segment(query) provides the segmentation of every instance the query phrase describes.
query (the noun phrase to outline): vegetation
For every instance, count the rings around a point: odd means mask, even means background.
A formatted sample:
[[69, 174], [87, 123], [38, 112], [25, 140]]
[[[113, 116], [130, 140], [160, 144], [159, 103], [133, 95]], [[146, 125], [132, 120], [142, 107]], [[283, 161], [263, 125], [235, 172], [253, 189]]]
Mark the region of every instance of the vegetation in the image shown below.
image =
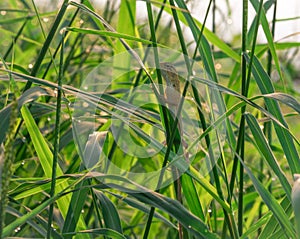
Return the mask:
[[[214, 0], [209, 1], [204, 19], [197, 20], [188, 10], [195, 2], [180, 0], [137, 1], [131, 0], [111, 1], [95, 5], [89, 0], [79, 2], [63, 0], [57, 8], [52, 6], [43, 8], [28, 0], [9, 0], [0, 3], [1, 46], [0, 55], [1, 92], [0, 109], [0, 237], [39, 238], [280, 238], [297, 238], [298, 218], [298, 182], [293, 189], [294, 174], [300, 174], [299, 143], [299, 121], [300, 105], [297, 100], [299, 95], [294, 86], [298, 73], [293, 62], [300, 42], [275, 42], [273, 38], [276, 27], [276, 0], [243, 0], [243, 19], [232, 19], [241, 22], [242, 32], [232, 43], [224, 42], [214, 19], [221, 10]], [[170, 102], [164, 102], [163, 83], [167, 73], [159, 67], [161, 62], [168, 62], [177, 72], [169, 77], [179, 77], [181, 84], [178, 112], [171, 112]], [[259, 27], [267, 42], [261, 45], [257, 39]], [[250, 8], [255, 9], [256, 16], [252, 19], [248, 17]], [[212, 32], [206, 24], [211, 16], [213, 20]], [[135, 17], [141, 10], [146, 18]], [[294, 22], [298, 17], [280, 20]], [[273, 19], [266, 18], [269, 11]]]

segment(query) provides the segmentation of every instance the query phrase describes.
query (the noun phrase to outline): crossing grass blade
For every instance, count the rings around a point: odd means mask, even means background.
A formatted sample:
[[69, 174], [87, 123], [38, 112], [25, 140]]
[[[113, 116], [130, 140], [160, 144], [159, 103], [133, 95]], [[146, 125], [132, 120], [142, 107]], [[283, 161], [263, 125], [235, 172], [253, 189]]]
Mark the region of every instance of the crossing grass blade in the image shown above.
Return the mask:
[[[280, 66], [278, 57], [276, 51], [275, 45], [273, 39], [273, 38], [266, 15], [264, 10], [262, 10], [261, 18], [261, 22], [264, 32], [265, 35], [267, 39], [269, 47], [270, 50], [275, 63], [276, 68], [280, 78], [282, 84], [285, 89], [285, 83], [283, 78], [282, 73]], [[252, 0], [249, 2], [251, 2], [255, 10], [258, 11], [258, 7], [259, 3], [258, 0]]]
[[246, 166], [244, 162], [240, 160], [240, 162], [244, 165], [245, 169], [253, 184], [259, 194], [262, 198], [265, 203], [268, 207], [273, 213], [278, 222], [282, 229], [283, 233], [286, 233], [286, 237], [287, 236], [291, 238], [295, 238], [296, 237], [295, 232], [295, 228], [294, 230], [293, 226], [285, 212], [285, 211], [277, 201], [273, 195], [269, 192], [267, 190], [263, 185], [253, 174], [250, 169]]
[[100, 228], [98, 229], [92, 229], [75, 232], [69, 233], [64, 233], [64, 235], [68, 237], [73, 237], [71, 236], [77, 235], [80, 239], [80, 237], [84, 237], [84, 235], [95, 235], [103, 237], [108, 237], [114, 239], [126, 239], [126, 237], [118, 232], [114, 230], [107, 228]]
[[182, 177], [181, 181], [184, 195], [188, 205], [192, 213], [197, 216], [203, 221], [205, 220], [205, 215], [204, 217], [203, 209], [200, 202], [196, 188], [196, 187], [191, 177], [188, 176], [184, 174]]
[[245, 114], [245, 115], [247, 123], [248, 124], [254, 138], [257, 146], [260, 150], [263, 156], [269, 165], [272, 170], [279, 179], [288, 199], [291, 201], [291, 187], [287, 179], [279, 165], [279, 164], [274, 155], [272, 151], [270, 146], [268, 145], [267, 140], [264, 135], [257, 121], [254, 116], [248, 113]]
[[[80, 33], [97, 35], [102, 36], [107, 36], [111, 37], [120, 38], [136, 42], [140, 42], [146, 44], [150, 44], [153, 42], [151, 41], [130, 35], [123, 33], [115, 32], [111, 32], [103, 30], [101, 30], [87, 29], [83, 28], [70, 27], [66, 29], [69, 31], [76, 32]], [[157, 45], [163, 47], [163, 45], [159, 44]]]
[[[47, 178], [51, 178], [52, 166], [53, 156], [51, 151], [45, 139], [41, 133], [34, 120], [29, 110], [25, 104], [21, 109], [22, 116], [32, 140], [35, 149], [38, 156], [44, 172]], [[64, 218], [66, 217], [69, 206], [70, 205], [71, 195], [66, 196], [61, 198], [57, 201], [58, 207], [61, 213]], [[58, 193], [69, 187], [68, 182], [63, 182], [57, 186], [57, 191]], [[86, 229], [85, 222], [81, 216], [78, 223], [78, 228]], [[61, 168], [57, 165], [57, 176], [62, 176], [63, 172]]]
[[[293, 140], [289, 133], [284, 129], [278, 125], [274, 125], [276, 133], [284, 151], [289, 165], [291, 170], [292, 174], [300, 172], [300, 159]], [[272, 83], [269, 77], [263, 68], [261, 64], [258, 59], [254, 56], [253, 62], [252, 73], [257, 84], [262, 94], [270, 94], [274, 93], [274, 88]], [[279, 107], [278, 103], [273, 100], [269, 99], [265, 99], [265, 103], [268, 110], [271, 114], [275, 116], [276, 119], [285, 126], [287, 126], [286, 122], [283, 116]], [[248, 59], [246, 55], [247, 60], [249, 61], [249, 57]]]
[[[1, 39], [0, 46], [3, 56], [0, 61], [0, 175], [6, 141], [5, 137], [11, 115], [11, 102], [17, 97], [20, 122], [12, 147], [14, 175], [7, 181], [9, 186], [3, 238], [46, 238], [49, 221], [49, 205], [55, 205], [53, 225], [49, 230], [54, 238], [137, 238], [142, 237], [147, 219], [153, 213], [153, 220], [148, 220], [150, 229], [143, 239], [162, 238], [178, 239], [211, 238], [253, 238], [266, 239], [297, 238], [293, 225], [295, 217], [291, 205], [291, 174], [300, 172], [299, 147], [299, 124], [296, 120], [300, 113], [299, 94], [293, 84], [299, 74], [295, 63], [300, 43], [291, 38], [300, 35], [295, 32], [276, 42], [273, 36], [281, 22], [293, 24], [300, 16], [269, 19], [270, 11], [276, 13], [276, 0], [243, 0], [245, 7], [249, 1], [255, 12], [264, 3], [259, 25], [267, 42], [254, 44], [258, 22], [256, 17], [238, 34], [225, 39], [224, 34], [231, 33], [231, 26], [241, 25], [240, 19], [234, 18], [231, 1], [225, 1], [226, 8], [218, 1], [210, 0], [209, 4], [198, 1], [170, 0], [140, 1], [130, 0], [97, 2], [88, 0], [76, 1], [61, 1], [59, 6], [43, 6], [42, 2], [20, 1], [1, 2], [0, 27]], [[198, 113], [192, 119], [195, 124], [196, 137], [186, 149], [196, 157], [193, 162], [176, 158], [174, 151], [162, 143], [164, 137], [157, 137], [156, 132], [163, 133], [165, 122], [160, 106], [147, 102], [146, 106], [138, 107], [121, 97], [131, 94], [126, 90], [145, 84], [160, 82], [160, 72], [148, 67], [149, 47], [161, 47], [164, 51], [175, 49], [187, 55], [195, 51], [191, 66], [203, 67], [203, 75], [192, 74], [191, 83], [195, 87], [187, 90], [185, 101], [195, 103], [194, 111]], [[111, 155], [118, 153], [110, 159], [135, 172], [139, 172], [141, 168], [147, 172], [159, 167], [163, 160], [181, 173], [182, 197], [177, 196], [175, 183], [163, 188], [157, 193], [121, 175], [106, 174], [95, 171], [86, 172], [81, 147], [73, 143], [83, 136], [73, 133], [72, 115], [77, 96], [96, 109], [97, 120], [87, 117], [90, 123], [96, 123], [95, 132], [108, 132], [107, 151]], [[81, 88], [87, 74], [100, 64], [124, 49], [130, 52], [142, 69], [137, 73], [136, 69], [123, 76], [121, 84], [110, 86], [104, 94]], [[152, 141], [150, 152], [157, 150], [158, 161], [127, 154], [119, 149], [117, 142], [115, 149], [109, 149], [113, 141], [118, 142], [109, 131], [112, 116], [130, 128], [130, 137], [140, 145], [146, 146]], [[206, 142], [215, 129], [223, 124], [227, 128], [223, 144], [219, 141], [213, 146], [220, 147], [221, 156], [216, 158], [217, 163], [214, 173], [209, 172], [205, 177], [199, 172]], [[233, 160], [238, 143], [238, 124], [241, 118], [245, 117], [245, 154], [237, 152], [236, 164], [243, 156], [246, 176], [233, 176]], [[54, 133], [59, 124], [60, 130], [59, 162], [55, 196], [49, 196], [53, 158], [52, 152]], [[241, 93], [241, 77], [249, 71], [249, 88]], [[67, 29], [61, 64], [57, 64], [62, 45], [61, 28]], [[211, 104], [200, 94], [204, 88], [215, 97]], [[57, 90], [63, 91], [62, 108], [56, 107]], [[56, 82], [58, 72], [63, 72], [65, 84], [59, 87]], [[279, 76], [280, 81], [273, 81], [269, 63], [275, 64], [273, 72]], [[22, 94], [11, 91], [11, 77]], [[215, 105], [221, 106], [221, 110], [217, 109], [216, 120], [212, 120]], [[250, 21], [249, 12], [246, 7], [242, 10], [245, 18]], [[212, 15], [215, 21], [211, 32], [208, 20]], [[61, 124], [55, 123], [54, 117], [62, 113]], [[127, 66], [131, 63], [129, 59], [119, 58], [120, 62]], [[252, 67], [242, 66], [242, 59], [253, 63]], [[138, 48], [144, 60], [131, 49]], [[185, 70], [193, 72], [188, 62]], [[240, 38], [248, 41], [241, 47]], [[161, 59], [158, 53], [155, 60], [157, 64]], [[228, 184], [231, 178], [233, 182], [231, 191]], [[265, 123], [269, 125], [268, 129], [260, 127]], [[200, 111], [207, 113], [203, 120]], [[251, 55], [246, 55], [253, 44]], [[124, 118], [125, 113], [134, 117]], [[186, 131], [184, 137], [193, 133]]]
[[93, 190], [100, 203], [102, 210], [103, 217], [105, 224], [106, 228], [108, 228], [116, 231], [122, 234], [123, 232], [120, 219], [118, 212], [116, 208], [112, 202], [105, 194], [100, 191]]

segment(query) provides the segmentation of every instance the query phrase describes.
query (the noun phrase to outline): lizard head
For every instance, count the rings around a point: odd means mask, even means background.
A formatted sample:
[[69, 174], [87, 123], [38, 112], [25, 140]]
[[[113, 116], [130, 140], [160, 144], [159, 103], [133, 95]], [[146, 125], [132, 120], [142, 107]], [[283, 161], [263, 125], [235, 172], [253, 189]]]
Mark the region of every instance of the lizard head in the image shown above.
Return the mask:
[[179, 81], [178, 74], [174, 66], [170, 63], [166, 62], [162, 62], [161, 64], [160, 62], [160, 68], [162, 75], [166, 82], [168, 86], [172, 87], [176, 89], [177, 89], [179, 85]]

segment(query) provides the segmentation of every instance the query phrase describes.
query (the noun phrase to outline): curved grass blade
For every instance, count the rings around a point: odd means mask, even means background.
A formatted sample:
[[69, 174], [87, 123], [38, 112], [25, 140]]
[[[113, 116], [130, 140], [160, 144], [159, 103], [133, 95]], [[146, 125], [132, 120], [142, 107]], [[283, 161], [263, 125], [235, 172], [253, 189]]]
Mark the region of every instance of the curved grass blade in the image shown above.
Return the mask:
[[292, 190], [292, 204], [294, 212], [295, 217], [294, 218], [296, 229], [296, 230], [299, 236], [300, 232], [300, 174], [295, 174], [294, 177], [294, 184]]
[[[167, 213], [171, 216], [178, 220], [184, 227], [194, 235], [200, 238], [219, 238], [218, 236], [209, 231], [208, 227], [201, 220], [191, 213], [181, 204], [176, 200], [167, 197], [161, 194], [151, 191], [124, 177], [116, 175], [108, 175], [96, 172], [90, 172], [89, 175], [94, 178], [99, 180], [108, 179], [111, 181], [105, 185], [111, 188], [116, 189], [129, 195], [141, 202], [147, 204], [151, 206], [159, 209]], [[117, 183], [112, 183], [115, 181]]]
[[238, 157], [240, 161], [243, 165], [255, 188], [265, 203], [272, 212], [274, 216], [275, 216], [281, 227], [283, 232], [287, 235], [288, 238], [296, 238], [295, 230], [294, 229], [287, 214], [286, 214], [284, 209], [282, 208], [280, 204], [270, 192], [268, 192], [262, 183], [255, 177], [251, 171], [239, 157]]
[[[32, 227], [32, 229], [38, 232], [44, 238], [46, 238], [47, 231], [46, 230], [46, 222], [41, 216], [40, 218], [38, 214], [37, 217], [38, 218], [30, 219], [26, 220], [26, 223]], [[15, 217], [15, 218], [19, 218], [25, 216], [14, 208], [10, 207], [7, 207], [7, 213]], [[57, 231], [53, 229], [52, 232], [53, 238], [56, 239], [63, 239], [63, 237]], [[25, 206], [27, 213], [30, 213], [31, 211], [30, 209]]]
[[269, 212], [266, 214], [257, 221], [249, 228], [247, 228], [249, 229], [242, 234], [244, 235], [241, 235], [240, 239], [246, 239], [248, 238], [265, 225], [269, 220], [271, 216], [271, 212]]
[[[49, 49], [51, 43], [57, 30], [60, 23], [66, 11], [69, 4], [68, 5], [68, 0], [64, 0], [60, 9], [58, 13], [46, 39], [39, 54], [37, 59], [34, 64], [31, 72], [31, 76], [36, 76], [40, 68], [46, 54]], [[25, 91], [31, 87], [32, 83], [33, 82], [28, 81], [25, 86], [24, 88], [24, 92]]]
[[205, 221], [205, 217], [203, 211], [196, 188], [193, 181], [191, 177], [185, 174], [184, 173], [181, 177], [181, 180], [183, 192], [188, 205], [192, 213], [196, 215], [198, 217], [203, 221]]
[[[47, 177], [51, 179], [52, 171], [53, 155], [45, 139], [41, 133], [32, 116], [29, 110], [25, 104], [21, 109], [21, 113], [28, 131], [32, 141], [34, 147], [38, 156], [44, 172]], [[71, 196], [67, 194], [67, 196], [60, 198], [57, 202], [60, 212], [65, 219], [70, 204]], [[66, 182], [64, 182], [59, 185], [58, 184], [56, 189], [58, 193], [63, 191], [65, 189], [70, 185]], [[78, 223], [78, 229], [86, 229], [85, 223], [82, 217], [80, 217]], [[57, 176], [62, 176], [63, 172], [59, 165], [57, 167]]]
[[30, 212], [26, 214], [21, 217], [19, 217], [12, 222], [3, 229], [3, 235], [2, 233], [3, 238], [10, 236], [16, 228], [25, 223], [29, 220], [34, 218], [37, 214], [41, 213], [45, 208], [49, 206], [49, 204], [54, 202], [57, 198], [57, 195], [56, 197], [47, 199], [47, 200], [40, 204], [36, 207]]
[[[113, 239], [126, 239], [128, 238], [118, 232], [111, 229], [105, 228], [100, 228], [98, 229], [93, 229], [85, 230], [77, 232], [71, 233], [65, 233], [62, 235], [67, 236], [72, 236], [77, 235], [80, 239], [80, 235], [83, 236], [87, 234], [93, 234], [97, 235], [106, 236]], [[82, 234], [84, 235], [81, 235]]]
[[[285, 84], [283, 79], [282, 72], [280, 66], [279, 60], [277, 55], [275, 45], [273, 39], [273, 38], [266, 15], [264, 10], [263, 8], [260, 16], [261, 24], [268, 42], [268, 45], [273, 58], [275, 63], [276, 68], [280, 78], [282, 84], [285, 89]], [[258, 0], [250, 0], [251, 3], [256, 11], [258, 11], [259, 5], [259, 4]]]
[[98, 199], [99, 199], [102, 211], [102, 213], [105, 224], [106, 227], [113, 230], [118, 232], [122, 234], [123, 232], [122, 230], [120, 218], [118, 212], [116, 208], [109, 198], [102, 192], [97, 190], [94, 190], [94, 192]]
[[[219, 49], [225, 54], [237, 62], [240, 63], [241, 59], [238, 53], [229, 46], [223, 41], [215, 34], [211, 31], [208, 28], [204, 27], [203, 33], [205, 37], [208, 41]], [[196, 19], [192, 17], [184, 2], [181, 0], [176, 0], [177, 5], [178, 4], [179, 8], [177, 8], [178, 10], [178, 15], [180, 20], [183, 24], [188, 25], [193, 33], [193, 35], [197, 28], [191, 27], [191, 23], [193, 25], [195, 24], [200, 29], [202, 28], [202, 24]], [[169, 14], [173, 14], [171, 12], [171, 8], [166, 8], [163, 10]], [[195, 41], [197, 42], [197, 36], [196, 38], [194, 34]], [[157, 3], [156, 5], [161, 5], [161, 3]]]
[[[126, 203], [130, 206], [148, 214], [149, 214], [150, 210], [150, 208], [142, 203], [129, 197], [124, 197], [120, 195], [110, 192], [108, 192], [112, 195]], [[157, 212], [154, 212], [154, 217], [160, 220], [166, 224], [166, 225], [175, 229], [176, 229], [176, 225], [175, 225], [169, 220], [161, 214]]]
[[257, 146], [260, 150], [263, 156], [269, 165], [271, 169], [276, 175], [279, 179], [288, 199], [291, 200], [291, 187], [286, 177], [280, 167], [268, 143], [256, 119], [252, 114], [246, 113], [245, 116], [247, 122], [254, 138]]
[[[211, 239], [215, 239], [220, 237], [210, 232], [205, 224], [199, 219], [194, 215], [189, 212], [177, 201], [154, 192], [150, 192], [140, 193], [134, 191], [127, 193], [130, 195], [140, 201], [154, 207], [167, 212], [171, 216], [177, 219], [191, 234], [196, 236], [200, 238]], [[123, 187], [115, 184], [108, 184], [112, 187], [122, 191], [128, 191], [128, 189], [122, 188]]]
[[[99, 30], [83, 28], [70, 27], [66, 29], [68, 30], [66, 31], [76, 32], [85, 34], [89, 34], [103, 36], [109, 36], [111, 37], [120, 38], [136, 42], [140, 42], [146, 44], [152, 44], [152, 41], [148, 40], [138, 37], [133, 36], [128, 34], [116, 32], [114, 32], [103, 30]], [[166, 47], [164, 46], [158, 43], [158, 46], [162, 47]]]
[[[46, 181], [42, 184], [39, 183], [41, 182], [37, 182], [33, 184], [32, 183], [28, 186], [30, 186], [29, 188], [26, 184], [20, 187], [18, 187], [18, 191], [15, 191], [15, 190], [10, 193], [13, 195], [14, 200], [19, 200], [24, 198], [29, 197], [36, 194], [47, 191], [50, 189], [50, 182], [48, 181]], [[68, 181], [68, 179], [58, 179], [57, 181], [57, 185], [59, 185]]]
[[300, 104], [293, 96], [283, 93], [271, 93], [273, 94], [268, 94], [264, 95], [264, 97], [274, 99], [285, 104], [290, 107], [296, 111], [300, 114]]
[[[292, 172], [293, 174], [299, 172], [300, 172], [300, 161], [298, 153], [292, 138], [290, 134], [283, 128], [276, 124], [274, 124], [275, 130], [278, 138], [281, 144]], [[253, 58], [252, 73], [257, 84], [262, 94], [266, 94], [274, 93], [274, 88], [272, 83], [267, 73], [266, 73], [258, 59], [254, 56]], [[265, 103], [268, 111], [282, 124], [287, 128], [288, 128], [280, 109], [278, 103], [273, 100], [269, 99], [265, 99]], [[249, 63], [249, 58], [246, 54], [245, 57]]]

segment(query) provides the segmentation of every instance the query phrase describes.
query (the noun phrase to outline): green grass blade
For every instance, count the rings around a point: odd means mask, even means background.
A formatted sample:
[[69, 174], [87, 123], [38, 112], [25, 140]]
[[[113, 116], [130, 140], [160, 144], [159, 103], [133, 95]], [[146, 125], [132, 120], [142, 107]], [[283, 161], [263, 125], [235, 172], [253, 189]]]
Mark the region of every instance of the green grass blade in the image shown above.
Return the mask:
[[[75, 189], [78, 190], [73, 193], [72, 196], [65, 220], [62, 231], [64, 233], [72, 232], [75, 231], [76, 227], [86, 201], [88, 193], [88, 188], [84, 188], [85, 185], [87, 185], [87, 181], [83, 181], [76, 185]], [[65, 238], [71, 238], [71, 237], [66, 236]]]
[[268, 213], [255, 222], [254, 224], [250, 226], [251, 227], [242, 234], [244, 235], [241, 235], [240, 239], [245, 239], [250, 238], [248, 237], [252, 235], [256, 232], [266, 224], [269, 220], [271, 216], [271, 212], [269, 213]]
[[300, 114], [300, 104], [293, 96], [283, 93], [271, 93], [273, 94], [268, 94], [263, 96], [263, 97], [268, 98], [274, 99], [290, 107], [296, 111], [296, 112]]
[[257, 121], [254, 116], [248, 113], [244, 115], [254, 138], [257, 146], [260, 150], [263, 156], [269, 165], [271, 169], [276, 175], [279, 179], [283, 188], [284, 189], [288, 199], [291, 200], [291, 187], [286, 177], [280, 167], [272, 151], [270, 146], [267, 141]]
[[98, 199], [100, 203], [102, 211], [103, 218], [105, 223], [105, 226], [110, 229], [114, 230], [122, 234], [123, 232], [119, 215], [117, 210], [113, 203], [105, 194], [100, 191], [96, 190], [94, 190], [94, 192]]
[[[110, 192], [110, 194], [111, 194], [120, 200], [124, 201], [126, 203], [132, 207], [137, 209], [140, 211], [144, 212], [148, 214], [150, 213], [150, 210], [148, 206], [136, 200], [129, 197], [125, 197], [118, 194], [117, 194]], [[176, 229], [176, 226], [169, 220], [161, 214], [157, 212], [154, 212], [154, 217], [160, 220], [166, 224], [166, 225], [175, 229]]]
[[[68, 0], [64, 0], [64, 1], [62, 4], [61, 8], [58, 13], [54, 22], [46, 39], [35, 63], [33, 67], [31, 72], [31, 76], [36, 76], [39, 70], [47, 52], [54, 37], [60, 23], [67, 9], [68, 5]], [[24, 89], [24, 91], [25, 91], [31, 87], [32, 82], [28, 81]]]
[[100, 228], [98, 229], [91, 229], [77, 232], [73, 233], [64, 233], [65, 236], [69, 236], [70, 237], [76, 235], [78, 236], [78, 238], [82, 237], [85, 235], [95, 234], [96, 235], [101, 236], [101, 238], [106, 237], [106, 236], [113, 239], [126, 239], [128, 238], [118, 232], [111, 229], [105, 228]]
[[[274, 126], [279, 140], [285, 153], [288, 162], [290, 167], [293, 174], [299, 172], [300, 172], [300, 161], [298, 153], [293, 141], [293, 139], [289, 133], [284, 129], [276, 124]], [[254, 55], [252, 69], [252, 73], [257, 84], [262, 94], [267, 94], [274, 93], [274, 88], [272, 83], [269, 77], [256, 57]], [[269, 99], [265, 99], [265, 103], [268, 111], [281, 123], [287, 128], [287, 125], [279, 107], [278, 103], [273, 100]], [[245, 55], [248, 61], [250, 59]]]
[[203, 222], [205, 219], [202, 207], [197, 193], [196, 188], [192, 179], [192, 178], [184, 174], [183, 176], [182, 174], [181, 180], [183, 192], [188, 205], [192, 213], [199, 217]]
[[300, 174], [295, 174], [294, 177], [294, 184], [292, 190], [292, 204], [294, 212], [295, 217], [294, 218], [294, 223], [296, 228], [297, 234], [298, 236], [300, 233], [300, 178]]
[[[204, 27], [203, 33], [205, 37], [208, 41], [209, 42], [218, 48], [223, 52], [229, 57], [233, 59], [234, 61], [238, 62], [242, 61], [238, 53], [231, 48], [221, 39], [215, 34], [211, 31], [208, 28]], [[179, 12], [178, 14], [179, 18], [182, 23], [189, 26], [190, 27], [192, 32], [197, 31], [192, 25], [196, 25], [198, 29], [202, 29], [202, 24], [196, 19], [192, 17], [184, 2], [181, 0], [176, 0], [176, 2], [181, 9], [183, 9], [180, 14]], [[169, 8], [165, 8], [164, 11], [170, 14], [171, 14], [171, 9]], [[197, 41], [197, 36], [196, 38], [194, 34], [195, 41]]]
[[[119, 8], [118, 21], [116, 29], [116, 32], [123, 33], [125, 33], [132, 36], [135, 36], [135, 32], [136, 12], [136, 1], [134, 0], [121, 0], [121, 3]], [[119, 57], [114, 57], [113, 64], [118, 69], [117, 67], [119, 67], [123, 69], [129, 69], [131, 64], [132, 57], [129, 55], [120, 54]], [[121, 41], [117, 41], [114, 48], [114, 54], [118, 54], [126, 50], [127, 50], [125, 45]], [[129, 82], [130, 80], [130, 74], [129, 72], [119, 77], [117, 81], [122, 82]], [[134, 43], [132, 41], [127, 43], [129, 47], [132, 47]], [[118, 75], [118, 70], [113, 70], [115, 71], [112, 73]], [[124, 23], [124, 19], [127, 19], [127, 23], [125, 25]]]
[[[272, 238], [273, 235], [276, 230], [278, 229], [279, 225], [278, 221], [275, 215], [272, 215], [271, 217], [263, 229], [261, 233], [258, 238], [261, 239], [268, 239]], [[292, 208], [291, 203], [286, 196], [280, 203], [281, 206], [284, 210], [287, 216], [291, 216], [292, 212]]]
[[[136, 11], [136, 1], [134, 0], [121, 0], [121, 2], [119, 10], [118, 21], [116, 30], [120, 33], [125, 33], [129, 35], [133, 36], [135, 35], [135, 31]], [[123, 45], [122, 45], [120, 41], [118, 41], [116, 45], [116, 54], [125, 50]], [[127, 24], [124, 24], [124, 19], [127, 19]]]
[[[264, 33], [267, 39], [269, 48], [273, 58], [278, 73], [283, 87], [285, 87], [285, 84], [283, 79], [282, 72], [280, 66], [279, 59], [277, 55], [275, 45], [273, 39], [273, 38], [266, 15], [264, 9], [262, 9], [262, 12], [260, 18], [262, 27], [264, 31]], [[258, 8], [259, 4], [258, 0], [252, 0], [249, 2], [251, 2], [255, 10], [258, 11]]]
[[[47, 178], [51, 178], [52, 172], [53, 156], [51, 151], [45, 139], [41, 133], [32, 116], [29, 110], [25, 104], [21, 109], [21, 113], [28, 131], [35, 149], [38, 156], [44, 172]], [[61, 213], [64, 218], [66, 217], [68, 208], [69, 208], [71, 198], [69, 194], [68, 196], [63, 197], [58, 200], [57, 201], [58, 206]], [[57, 186], [57, 190], [58, 193], [63, 191], [64, 189], [68, 188], [69, 184], [65, 182]], [[78, 221], [78, 228], [85, 229], [86, 227], [82, 217]], [[57, 165], [57, 176], [62, 176], [63, 172], [61, 168]]]
[[[62, 91], [60, 88], [57, 93], [56, 106], [55, 127], [54, 133], [53, 152], [53, 156], [51, 182], [50, 197], [53, 197], [55, 195], [56, 187], [57, 168], [59, 151], [60, 135], [61, 116], [62, 100]], [[58, 79], [58, 87], [61, 88], [62, 84], [63, 76], [63, 69], [64, 47], [64, 43], [65, 33], [63, 33], [61, 50], [60, 59], [60, 63]], [[49, 208], [48, 223], [47, 238], [50, 239], [52, 230], [51, 230], [53, 218], [54, 204], [51, 204]]]
[[[155, 192], [149, 191], [141, 186], [121, 176], [113, 175], [107, 175], [95, 172], [90, 173], [93, 177], [101, 179], [108, 179], [116, 183], [107, 183], [107, 186], [118, 190], [127, 194], [141, 202], [161, 210], [167, 213], [172, 217], [179, 221], [184, 227], [194, 235], [203, 238], [219, 238], [218, 236], [208, 230], [208, 227], [197, 217], [193, 214], [188, 211], [182, 204], [176, 200], [172, 199], [161, 194]], [[217, 196], [216, 190], [212, 186], [207, 186], [214, 192]], [[203, 177], [203, 185], [210, 184]], [[224, 207], [228, 209], [228, 204], [224, 203]], [[136, 189], [129, 189], [133, 187]]]
[[29, 220], [33, 218], [38, 214], [42, 212], [47, 206], [55, 200], [52, 198], [50, 198], [38, 206], [34, 208], [31, 212], [26, 214], [23, 216], [16, 219], [11, 223], [3, 229], [3, 235], [2, 233], [3, 238], [7, 237], [12, 234], [12, 233], [16, 228], [25, 223]]
[[[152, 44], [152, 41], [148, 40], [138, 37], [124, 33], [116, 32], [112, 32], [103, 30], [99, 30], [84, 28], [70, 27], [66, 29], [68, 30], [68, 31], [81, 33], [85, 34], [89, 34], [103, 36], [108, 36], [118, 38], [120, 38], [136, 42], [140, 42], [146, 44]], [[159, 46], [164, 47], [163, 45], [159, 45]]]
[[205, 224], [199, 219], [194, 215], [190, 213], [177, 201], [166, 197], [156, 193], [134, 193], [130, 195], [141, 201], [148, 204], [154, 207], [162, 210], [166, 212], [170, 215], [175, 218], [189, 231], [196, 236], [207, 239], [218, 238], [218, 236], [210, 232]]
[[295, 238], [295, 231], [287, 215], [284, 210], [272, 194], [266, 190], [266, 188], [262, 184], [253, 174], [250, 169], [246, 166], [242, 160], [239, 161], [244, 165], [244, 167], [254, 186], [259, 194], [262, 198], [265, 203], [272, 212], [278, 221], [283, 230], [287, 235], [287, 236], [291, 238]]
[[[49, 182], [36, 182], [38, 183], [31, 184], [29, 188], [28, 185], [19, 186], [17, 190], [18, 191], [13, 191], [10, 193], [12, 193], [15, 200], [18, 200], [32, 196], [42, 192], [48, 191], [49, 190], [51, 186]], [[58, 179], [57, 181], [57, 185], [59, 185], [68, 181], [68, 179]], [[28, 180], [27, 178], [26, 180]]]

